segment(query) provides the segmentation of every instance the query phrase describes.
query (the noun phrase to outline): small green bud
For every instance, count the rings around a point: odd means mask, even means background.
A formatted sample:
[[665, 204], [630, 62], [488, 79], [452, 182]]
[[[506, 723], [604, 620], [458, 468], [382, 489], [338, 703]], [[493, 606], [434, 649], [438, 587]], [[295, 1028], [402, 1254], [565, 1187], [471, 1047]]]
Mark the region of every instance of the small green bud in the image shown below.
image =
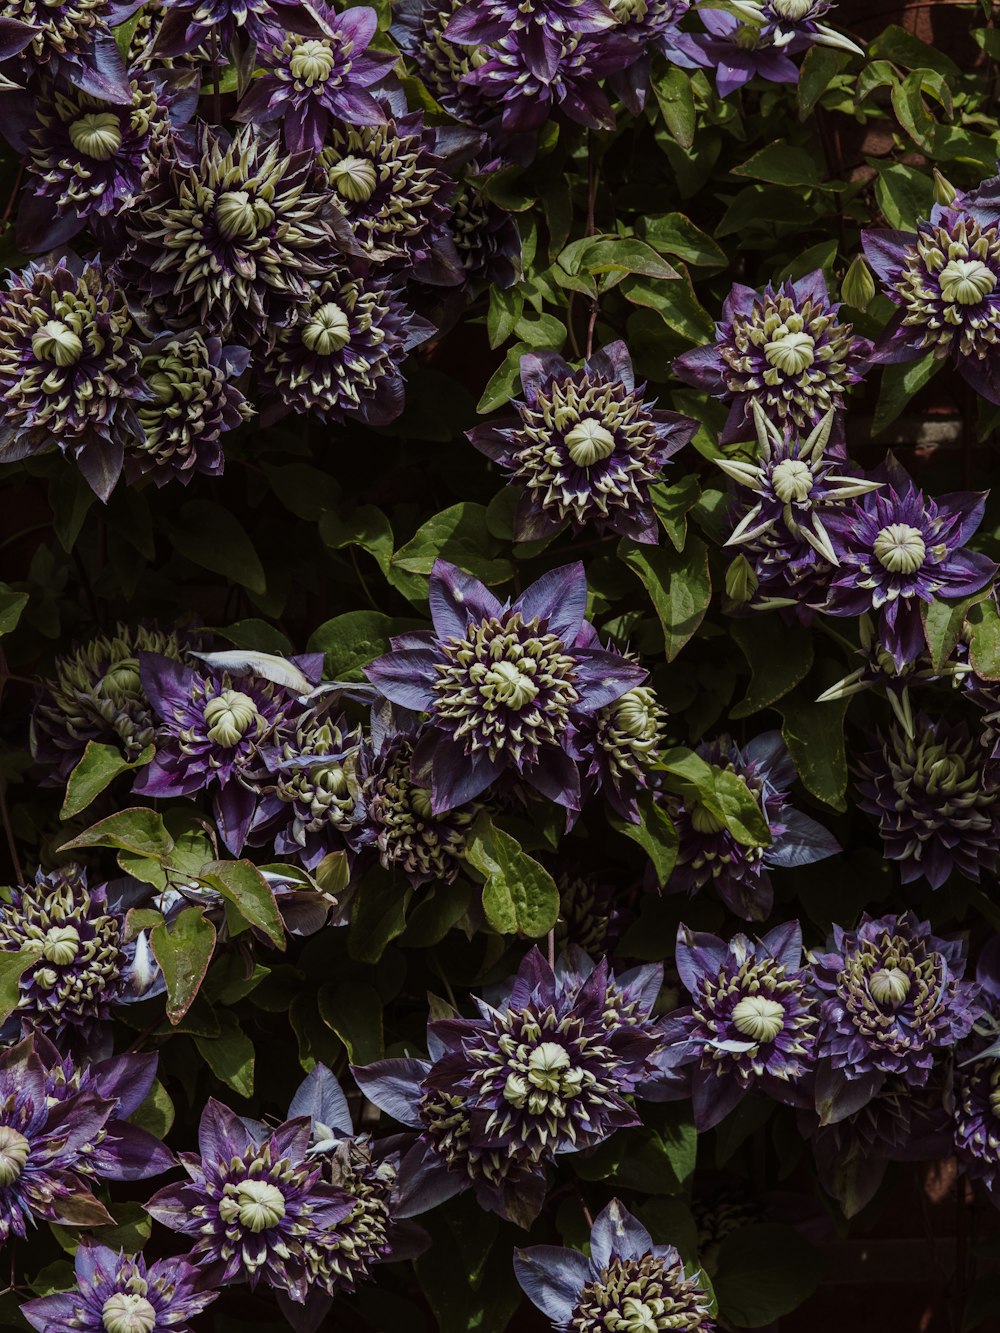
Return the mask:
[[957, 196], [957, 191], [951, 182], [935, 167], [933, 171], [934, 187], [934, 199], [937, 204], [946, 207], [951, 205]]
[[756, 594], [759, 580], [745, 555], [739, 554], [734, 559], [727, 570], [725, 578], [725, 591], [730, 600], [739, 605], [744, 605], [750, 602]]
[[876, 286], [874, 277], [863, 255], [859, 254], [854, 259], [849, 267], [842, 284], [841, 293], [844, 301], [850, 306], [864, 312], [876, 295]]

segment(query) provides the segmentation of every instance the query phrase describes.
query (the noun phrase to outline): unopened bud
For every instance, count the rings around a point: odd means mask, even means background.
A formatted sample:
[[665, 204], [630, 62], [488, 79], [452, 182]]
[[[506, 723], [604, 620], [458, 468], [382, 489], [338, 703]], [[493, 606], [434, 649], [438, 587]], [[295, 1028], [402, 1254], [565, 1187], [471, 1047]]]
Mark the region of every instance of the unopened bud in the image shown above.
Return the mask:
[[872, 273], [863, 255], [859, 254], [854, 259], [849, 267], [842, 284], [841, 293], [844, 301], [856, 310], [865, 311], [876, 295], [876, 285]]
[[950, 206], [957, 196], [956, 188], [936, 167], [933, 171], [934, 187], [934, 201], [941, 206]]
[[729, 599], [736, 604], [743, 605], [749, 603], [756, 594], [758, 586], [758, 578], [746, 557], [741, 554], [736, 556], [728, 568], [725, 578], [725, 590]]

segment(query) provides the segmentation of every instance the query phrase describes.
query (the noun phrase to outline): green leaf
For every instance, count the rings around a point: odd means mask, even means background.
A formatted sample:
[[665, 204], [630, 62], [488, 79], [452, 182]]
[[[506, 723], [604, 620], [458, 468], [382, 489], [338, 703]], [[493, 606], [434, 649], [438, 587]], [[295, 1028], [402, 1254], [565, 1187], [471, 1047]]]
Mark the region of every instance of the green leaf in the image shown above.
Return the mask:
[[223, 1008], [216, 1012], [223, 1033], [218, 1037], [210, 1038], [195, 1036], [194, 1041], [199, 1053], [215, 1076], [242, 1097], [251, 1097], [254, 1088], [255, 1053], [253, 1044], [243, 1031], [236, 1016], [231, 1010]]
[[350, 982], [337, 985], [331, 983], [322, 986], [318, 993], [318, 1008], [322, 1020], [343, 1042], [352, 1064], [365, 1065], [381, 1058], [384, 1052], [382, 1018], [384, 1003], [379, 993], [371, 986], [362, 982]]
[[932, 179], [915, 167], [900, 163], [886, 164], [875, 159], [870, 159], [878, 174], [875, 183], [875, 195], [880, 209], [891, 227], [906, 230], [914, 230], [918, 219], [929, 217], [934, 200], [934, 189]]
[[149, 763], [155, 753], [155, 747], [149, 744], [133, 762], [125, 759], [116, 745], [109, 745], [90, 740], [87, 744], [83, 755], [70, 774], [60, 816], [64, 820], [69, 819], [86, 809], [99, 794], [120, 774], [142, 767]]
[[617, 272], [664, 280], [678, 279], [681, 275], [669, 264], [647, 243], [637, 238], [616, 237], [606, 236], [592, 239], [580, 256], [580, 268], [595, 274]]
[[29, 593], [16, 591], [5, 583], [0, 583], [0, 635], [4, 635], [14, 630], [29, 599]]
[[247, 859], [235, 861], [211, 861], [202, 867], [199, 876], [208, 886], [214, 889], [235, 906], [248, 923], [263, 932], [275, 947], [281, 950], [285, 949], [284, 926], [275, 901], [273, 890], [256, 866]]
[[29, 948], [23, 948], [15, 952], [0, 952], [0, 1024], [5, 1023], [17, 1006], [20, 996], [19, 982], [24, 973], [39, 960], [39, 950]]
[[924, 68], [936, 71], [944, 77], [958, 77], [961, 72], [957, 64], [939, 48], [927, 44], [897, 24], [890, 24], [871, 44], [867, 53], [872, 60], [883, 59], [908, 69]]
[[428, 576], [438, 558], [449, 560], [490, 585], [507, 581], [513, 573], [510, 561], [497, 557], [503, 544], [490, 534], [487, 527], [485, 506], [469, 502], [462, 502], [442, 511], [422, 525], [412, 539], [393, 555], [390, 581], [394, 581], [392, 575], [398, 573]]
[[818, 703], [802, 690], [784, 699], [779, 706], [783, 719], [782, 734], [801, 781], [808, 791], [819, 800], [837, 810], [846, 810], [845, 796], [848, 776], [844, 737], [844, 721], [849, 699]]
[[669, 488], [658, 481], [650, 486], [650, 497], [659, 521], [675, 550], [683, 552], [687, 535], [687, 514], [698, 502], [701, 496], [701, 488], [698, 478], [690, 472]]
[[[345, 613], [323, 623], [311, 635], [307, 644], [307, 651], [325, 653], [325, 674], [329, 679], [360, 681], [365, 679], [362, 668], [379, 656], [389, 651], [391, 635], [401, 632], [391, 617], [376, 611], [358, 610]], [[415, 627], [417, 622], [405, 622], [408, 627]]]
[[93, 847], [104, 847], [123, 850], [141, 857], [161, 857], [170, 852], [174, 844], [160, 815], [147, 807], [134, 807], [116, 813], [100, 821], [61, 846], [59, 850], [64, 851]]
[[954, 650], [959, 640], [969, 608], [987, 593], [956, 601], [935, 597], [930, 604], [921, 602], [920, 609], [924, 633], [934, 671], [940, 671]]
[[283, 633], [268, 622], [259, 618], [248, 618], [225, 627], [218, 627], [214, 632], [238, 648], [279, 656], [290, 656], [295, 651], [292, 643]]
[[816, 160], [809, 152], [779, 140], [767, 145], [742, 164], [733, 168], [733, 174], [772, 184], [808, 188], [822, 185]]
[[786, 625], [778, 615], [756, 615], [730, 623], [729, 633], [741, 649], [751, 669], [751, 678], [745, 698], [729, 711], [733, 719], [741, 719], [770, 706], [790, 692], [810, 672], [813, 662], [813, 639], [809, 630], [799, 625]]
[[175, 1025], [179, 1023], [197, 995], [214, 951], [216, 936], [215, 928], [203, 915], [202, 908], [192, 906], [181, 911], [170, 924], [157, 925], [150, 933], [150, 945], [163, 973], [167, 994], [166, 1010], [169, 1021]]
[[490, 378], [476, 408], [478, 414], [487, 414], [507, 403], [514, 396], [519, 383], [521, 357], [533, 349], [529, 345], [519, 341], [509, 348], [501, 364]]
[[335, 510], [326, 510], [319, 521], [319, 534], [326, 547], [337, 550], [352, 546], [358, 546], [373, 556], [383, 574], [388, 572], [394, 541], [391, 525], [385, 514], [374, 505], [363, 505], [346, 514]]
[[986, 680], [1000, 680], [1000, 610], [991, 598], [976, 603], [969, 609], [968, 622], [970, 631], [969, 652], [971, 664], [977, 675]]
[[293, 462], [279, 466], [263, 465], [263, 471], [271, 490], [280, 503], [297, 517], [311, 523], [317, 523], [324, 510], [334, 508], [340, 500], [341, 488], [331, 474], [309, 464]]
[[668, 787], [696, 800], [724, 824], [737, 841], [748, 846], [765, 846], [771, 843], [770, 829], [757, 799], [741, 776], [730, 770], [719, 769], [685, 747], [676, 747], [665, 753], [658, 768], [670, 776], [665, 782]]
[[160, 1139], [164, 1138], [172, 1126], [175, 1116], [174, 1106], [171, 1098], [165, 1087], [159, 1080], [155, 1080], [144, 1101], [129, 1119], [129, 1123], [147, 1131]]
[[[496, 1244], [496, 1219], [487, 1214], [473, 1215], [460, 1200], [452, 1203], [424, 1218], [424, 1223], [431, 1234], [432, 1243], [416, 1261], [414, 1267], [420, 1287], [433, 1314], [436, 1333], [503, 1333], [521, 1302], [521, 1293], [512, 1278], [509, 1244]], [[522, 1221], [526, 1227], [531, 1222], [526, 1216]]]
[[641, 544], [623, 538], [618, 547], [619, 557], [639, 576], [648, 592], [663, 630], [666, 658], [673, 661], [700, 626], [711, 600], [711, 581], [709, 572], [707, 547], [700, 538], [690, 536], [683, 552]]
[[690, 76], [685, 71], [674, 65], [668, 65], [663, 73], [653, 80], [652, 87], [666, 126], [673, 137], [683, 148], [690, 149], [695, 141], [696, 115]]
[[465, 854], [470, 864], [484, 876], [483, 905], [486, 918], [499, 934], [518, 934], [534, 938], [545, 935], [557, 922], [559, 907], [559, 893], [553, 877], [537, 862], [525, 853], [516, 839], [494, 825], [487, 812], [481, 812], [469, 831]]
[[714, 1286], [721, 1314], [738, 1327], [759, 1327], [772, 1323], [800, 1306], [817, 1287], [823, 1269], [818, 1253], [793, 1227], [777, 1223], [758, 1223], [743, 1226], [729, 1233], [720, 1245], [714, 1278]]
[[524, 304], [523, 290], [518, 286], [503, 290], [493, 285], [490, 290], [487, 324], [490, 347], [495, 350], [511, 337], [516, 323], [521, 316]]
[[798, 88], [799, 120], [806, 121], [814, 110], [818, 101], [836, 76], [849, 62], [849, 54], [825, 46], [815, 45], [810, 47], [802, 63]]
[[664, 284], [654, 280], [638, 277], [628, 278], [622, 285], [622, 294], [632, 303], [655, 311], [669, 328], [690, 342], [699, 344], [711, 339], [714, 333], [714, 321], [707, 311], [702, 307], [686, 274], [677, 274], [678, 280]]
[[401, 934], [405, 928], [407, 910], [414, 891], [410, 886], [401, 884], [395, 877], [380, 866], [375, 866], [365, 875], [357, 886], [351, 902], [351, 920], [348, 938], [348, 950], [352, 958], [360, 962], [377, 963], [390, 942]]
[[262, 597], [267, 591], [264, 569], [251, 540], [242, 525], [230, 509], [211, 501], [191, 500], [184, 504], [174, 520], [168, 524], [169, 535], [173, 546], [181, 555], [196, 565], [226, 578]]
[[906, 406], [915, 395], [937, 372], [945, 362], [929, 353], [916, 361], [905, 365], [890, 365], [884, 369], [872, 424], [872, 435], [878, 435], [897, 419]]
[[677, 831], [668, 814], [649, 792], [641, 792], [637, 799], [641, 822], [636, 824], [609, 813], [610, 822], [620, 832], [638, 844], [650, 858], [659, 886], [663, 887], [667, 882], [675, 866], [679, 841]]
[[713, 238], [699, 228], [684, 214], [676, 212], [646, 217], [644, 224], [644, 239], [657, 250], [670, 254], [696, 267], [724, 267], [728, 261], [726, 254]]

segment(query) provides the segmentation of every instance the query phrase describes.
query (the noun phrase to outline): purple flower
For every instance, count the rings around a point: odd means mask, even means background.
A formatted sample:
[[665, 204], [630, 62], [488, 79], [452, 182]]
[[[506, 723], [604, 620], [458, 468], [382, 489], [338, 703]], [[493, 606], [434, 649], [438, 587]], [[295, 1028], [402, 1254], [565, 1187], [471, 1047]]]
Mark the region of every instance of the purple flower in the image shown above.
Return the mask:
[[[157, 722], [155, 757], [139, 774], [133, 790], [154, 798], [191, 795], [204, 789], [216, 788], [215, 813], [225, 845], [236, 854], [241, 850], [257, 807], [259, 792], [254, 779], [260, 764], [260, 749], [270, 743], [292, 709], [294, 695], [266, 677], [249, 673], [231, 677], [227, 670], [199, 672], [161, 655], [140, 654], [140, 670], [143, 686]], [[313, 658], [291, 661], [318, 673], [319, 663]]]
[[[723, 306], [723, 320], [716, 325], [716, 343], [687, 352], [675, 360], [673, 370], [680, 379], [731, 405], [728, 419], [720, 440], [723, 444], [750, 438], [756, 433], [751, 406], [757, 402], [766, 417], [784, 431], [786, 426], [803, 435], [816, 427], [831, 409], [842, 413], [846, 391], [862, 378], [862, 369], [871, 344], [853, 336], [852, 326], [838, 322], [839, 304], [831, 302], [824, 275], [818, 270], [794, 282], [787, 280], [776, 288], [769, 283], [761, 292], [735, 284]], [[705, 22], [733, 21], [732, 15], [720, 10], [703, 10]], [[835, 417], [835, 445], [842, 442], [842, 428]]]
[[327, 279], [312, 286], [301, 302], [294, 307], [287, 325], [272, 331], [271, 344], [260, 359], [259, 384], [261, 394], [275, 401], [262, 412], [265, 425], [289, 412], [312, 413], [324, 421], [342, 422], [355, 419], [372, 426], [387, 425], [403, 411], [405, 396], [402, 365], [411, 349], [431, 337], [434, 326], [413, 314], [402, 302], [400, 280], [393, 277], [373, 277], [334, 266]]
[[641, 542], [656, 543], [660, 530], [650, 496], [650, 484], [661, 480], [667, 460], [692, 438], [698, 423], [675, 413], [654, 410], [643, 401], [643, 386], [636, 386], [631, 360], [626, 344], [617, 341], [597, 353], [576, 372], [555, 353], [529, 354], [521, 358], [520, 373], [525, 399], [512, 402], [517, 415], [466, 432], [475, 447], [502, 466], [521, 493], [514, 523], [516, 540], [524, 541], [549, 536], [569, 522], [576, 531], [592, 522], [599, 533], [615, 532]]
[[874, 919], [864, 914], [856, 930], [847, 931], [836, 924], [826, 952], [812, 955], [815, 982], [823, 996], [818, 1049], [817, 1108], [824, 1123], [839, 1121], [861, 1109], [881, 1090], [888, 1077], [897, 1077], [909, 1086], [920, 1087], [928, 1083], [936, 1057], [968, 1034], [977, 1016], [978, 984], [963, 979], [966, 964], [965, 945], [959, 940], [944, 940], [933, 935], [930, 924], [909, 913]]
[[578, 1251], [547, 1245], [515, 1250], [514, 1265], [518, 1281], [533, 1303], [552, 1321], [553, 1328], [563, 1333], [596, 1333], [600, 1330], [619, 1330], [623, 1333], [651, 1333], [672, 1328], [680, 1333], [709, 1333], [717, 1327], [710, 1315], [712, 1299], [699, 1281], [700, 1274], [688, 1274], [675, 1247], [655, 1245], [647, 1230], [615, 1199], [596, 1217], [591, 1230], [589, 1258]]
[[861, 233], [865, 254], [898, 312], [879, 340], [872, 361], [891, 365], [915, 360], [929, 352], [941, 359], [951, 356], [959, 372], [978, 393], [995, 403], [1000, 402], [1000, 357], [996, 348], [1000, 327], [1000, 205], [997, 180], [989, 180], [971, 195], [959, 194], [950, 206], [935, 205], [929, 220], [919, 221], [916, 232], [877, 230]]
[[798, 82], [799, 71], [773, 33], [757, 23], [743, 21], [731, 12], [697, 6], [698, 16], [706, 31], [680, 35], [675, 41], [678, 53], [694, 63], [714, 71], [719, 97], [727, 98], [757, 75], [772, 83], [793, 84]]
[[0, 60], [20, 82], [43, 70], [52, 79], [60, 79], [96, 98], [127, 105], [131, 99], [128, 77], [112, 31], [124, 23], [140, 8], [141, 0], [52, 0], [40, 7], [35, 0], [8, 0], [4, 7], [3, 28], [0, 32]]
[[322, 1164], [311, 1155], [311, 1121], [302, 1115], [273, 1129], [243, 1120], [215, 1099], [209, 1100], [202, 1114], [199, 1131], [199, 1152], [180, 1155], [190, 1181], [162, 1189], [144, 1205], [154, 1220], [195, 1240], [189, 1258], [201, 1267], [205, 1286], [247, 1281], [252, 1289], [262, 1282], [302, 1305], [316, 1288], [331, 1295], [339, 1282], [329, 1254], [329, 1236], [355, 1206], [354, 1199], [322, 1178]]
[[459, 122], [476, 125], [482, 124], [494, 115], [493, 109], [476, 89], [465, 84], [465, 78], [487, 54], [485, 48], [475, 49], [457, 44], [444, 35], [450, 19], [462, 6], [463, 0], [402, 0], [393, 6], [391, 34], [403, 52], [413, 60], [420, 78], [437, 103]]
[[258, 50], [258, 60], [264, 69], [240, 104], [237, 118], [262, 124], [280, 123], [282, 136], [290, 153], [321, 150], [331, 123], [339, 120], [354, 125], [382, 124], [386, 113], [369, 90], [385, 78], [396, 60], [395, 54], [368, 50], [377, 28], [377, 12], [368, 6], [356, 6], [338, 13], [320, 0], [311, 0], [308, 23], [302, 25], [303, 32], [289, 31]]
[[953, 1146], [961, 1168], [970, 1178], [981, 1180], [994, 1199], [1000, 1178], [1000, 1033], [1000, 937], [995, 937], [982, 948], [977, 967], [977, 980], [981, 986], [983, 1009], [972, 1032], [956, 1049], [951, 1093], [948, 1099]]
[[59, 260], [55, 265], [33, 264], [7, 280], [7, 291], [0, 296], [0, 461], [17, 461], [55, 447], [74, 458], [91, 488], [106, 501], [120, 474], [126, 438], [143, 436], [135, 408], [152, 396], [140, 374], [141, 344], [124, 294], [96, 260], [86, 265], [73, 258]]
[[521, 272], [521, 240], [513, 215], [494, 204], [470, 178], [476, 173], [470, 169], [451, 200], [450, 231], [466, 276], [466, 280], [477, 285], [491, 283], [504, 290], [513, 286]]
[[434, 814], [471, 802], [503, 774], [513, 772], [544, 795], [571, 809], [579, 809], [580, 781], [573, 748], [573, 727], [644, 680], [643, 670], [598, 647], [576, 647], [585, 626], [587, 586], [582, 564], [570, 565], [544, 575], [512, 603], [502, 603], [478, 581], [447, 562], [438, 559], [431, 574], [429, 596], [434, 632], [401, 636], [393, 640], [393, 651], [365, 668], [368, 676], [384, 696], [401, 707], [429, 714], [431, 724], [414, 753], [414, 771], [429, 774]]
[[141, 368], [154, 398], [137, 412], [144, 437], [126, 443], [125, 476], [132, 485], [148, 474], [159, 487], [174, 479], [187, 486], [195, 474], [221, 476], [226, 462], [220, 437], [253, 417], [253, 410], [235, 384], [249, 364], [249, 351], [241, 346], [224, 346], [219, 339], [193, 331], [175, 336], [165, 335], [148, 346]]
[[21, 1306], [22, 1316], [40, 1333], [150, 1333], [154, 1329], [178, 1333], [191, 1333], [191, 1321], [217, 1298], [217, 1293], [200, 1289], [200, 1274], [184, 1258], [163, 1258], [148, 1265], [142, 1255], [129, 1256], [93, 1242], [79, 1245], [74, 1256], [76, 1287], [71, 1291], [32, 1300]]
[[811, 1106], [810, 1077], [814, 1060], [818, 1020], [818, 1003], [808, 970], [803, 967], [801, 927], [795, 922], [774, 928], [757, 942], [740, 933], [727, 941], [710, 934], [693, 933], [684, 926], [679, 927], [675, 959], [680, 979], [692, 997], [691, 1008], [671, 1013], [665, 1023], [674, 1059], [681, 1066], [692, 1064], [692, 1098], [696, 1125], [701, 1133], [717, 1125], [754, 1088], [785, 1104]]
[[242, 35], [251, 46], [274, 39], [281, 30], [282, 21], [292, 17], [301, 0], [285, 0], [273, 4], [268, 0], [171, 0], [158, 30], [155, 51], [158, 56], [173, 58], [213, 44], [215, 49], [223, 55], [228, 53], [237, 37]]
[[748, 17], [760, 25], [761, 30], [775, 46], [791, 53], [799, 52], [814, 44], [825, 45], [861, 55], [865, 54], [862, 48], [846, 37], [817, 20], [836, 7], [835, 0], [741, 0], [738, 8]]
[[614, 14], [599, 0], [504, 0], [469, 0], [456, 10], [447, 25], [445, 35], [447, 40], [468, 46], [493, 45], [510, 38], [522, 54], [526, 70], [535, 78], [547, 83], [553, 79], [567, 41], [585, 34], [602, 33], [615, 26]]
[[827, 521], [841, 568], [831, 585], [829, 599], [822, 609], [835, 616], [859, 616], [869, 611], [878, 613], [878, 637], [899, 668], [916, 660], [926, 645], [919, 606], [937, 597], [960, 598], [981, 590], [996, 572], [997, 566], [984, 555], [964, 548], [983, 518], [985, 494], [957, 492], [933, 500], [925, 497], [892, 458], [881, 475], [889, 482], [878, 492], [866, 495]]
[[560, 917], [556, 927], [556, 941], [578, 946], [589, 954], [611, 953], [628, 923], [632, 894], [618, 883], [612, 875], [601, 877], [581, 869], [562, 872], [557, 878], [560, 900]]
[[974, 882], [995, 872], [1000, 845], [1000, 789], [987, 772], [987, 759], [966, 722], [953, 724], [918, 713], [910, 733], [894, 724], [887, 739], [881, 738], [881, 749], [863, 755], [857, 766], [860, 809], [877, 818], [886, 858], [900, 864], [900, 880], [905, 884], [924, 878], [934, 889], [942, 887], [954, 870]]
[[771, 841], [764, 847], [750, 847], [738, 842], [715, 813], [701, 802], [684, 800], [677, 804], [675, 816], [680, 841], [676, 866], [669, 882], [670, 890], [693, 894], [711, 885], [732, 912], [748, 920], [764, 920], [770, 913], [774, 896], [769, 870], [809, 864], [835, 854], [840, 848], [836, 841], [820, 824], [789, 806], [789, 790], [797, 775], [779, 732], [773, 731], [757, 736], [741, 749], [728, 735], [699, 746], [698, 753], [705, 761], [741, 776], [753, 794], [768, 825]]

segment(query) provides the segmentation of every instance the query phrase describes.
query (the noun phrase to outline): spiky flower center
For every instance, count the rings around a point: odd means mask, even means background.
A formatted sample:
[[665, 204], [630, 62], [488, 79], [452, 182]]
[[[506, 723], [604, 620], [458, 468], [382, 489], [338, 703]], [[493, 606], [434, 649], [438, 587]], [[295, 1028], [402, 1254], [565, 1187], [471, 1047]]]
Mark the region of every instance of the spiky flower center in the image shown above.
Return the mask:
[[770, 0], [770, 9], [779, 17], [792, 22], [799, 21], [805, 18], [813, 8], [815, 0]]
[[52, 319], [46, 321], [32, 338], [32, 350], [39, 359], [51, 361], [60, 367], [65, 368], [76, 363], [83, 354], [84, 345], [79, 333], [62, 320]]
[[416, 884], [434, 878], [448, 883], [455, 879], [462, 864], [468, 829], [479, 810], [475, 805], [436, 815], [432, 811], [430, 790], [413, 783], [410, 772], [413, 744], [402, 740], [370, 779], [364, 794], [369, 820], [376, 829], [380, 858], [384, 866], [399, 864]]
[[84, 115], [69, 125], [68, 132], [71, 143], [83, 155], [99, 161], [106, 161], [112, 158], [121, 146], [123, 137], [120, 121], [117, 115], [109, 112], [95, 112]]
[[649, 1254], [637, 1259], [614, 1258], [597, 1279], [583, 1287], [567, 1326], [571, 1333], [689, 1333], [711, 1329], [708, 1296], [694, 1279], [687, 1277], [678, 1258], [662, 1258]]
[[0, 1125], [0, 1186], [9, 1186], [19, 1179], [28, 1158], [31, 1146], [29, 1140], [12, 1126]]
[[281, 1189], [265, 1180], [244, 1180], [233, 1189], [232, 1206], [241, 1225], [255, 1234], [276, 1226], [285, 1215], [285, 1201]]
[[138, 661], [133, 658], [127, 658], [112, 665], [99, 682], [98, 689], [105, 698], [118, 703], [141, 696], [142, 690]]
[[119, 1292], [112, 1295], [104, 1303], [102, 1310], [102, 1324], [107, 1333], [152, 1333], [156, 1325], [156, 1311], [150, 1302], [143, 1296], [136, 1293]]
[[340, 306], [333, 302], [327, 302], [317, 307], [304, 327], [301, 334], [303, 343], [312, 351], [321, 356], [327, 356], [343, 348], [350, 340], [350, 322], [348, 316]]
[[330, 76], [335, 66], [335, 57], [330, 41], [326, 39], [298, 39], [289, 59], [289, 69], [294, 80], [310, 88], [317, 83], [324, 83]]
[[772, 338], [766, 343], [764, 348], [766, 360], [787, 376], [797, 376], [813, 364], [815, 356], [815, 344], [813, 338], [807, 333], [799, 329], [779, 327]]
[[905, 1000], [910, 990], [911, 982], [908, 974], [896, 966], [876, 971], [871, 978], [869, 986], [873, 998], [880, 1004], [894, 1009]]
[[328, 179], [330, 184], [343, 199], [356, 203], [364, 202], [370, 199], [375, 190], [378, 180], [375, 164], [368, 158], [349, 154], [332, 163], [328, 170]]
[[227, 240], [244, 242], [253, 241], [261, 230], [273, 221], [273, 212], [265, 202], [255, 197], [248, 190], [227, 190], [220, 194], [215, 205], [215, 218], [221, 234]]
[[49, 961], [61, 966], [65, 966], [73, 962], [77, 955], [80, 945], [80, 933], [72, 924], [64, 926], [52, 926], [46, 933], [42, 942], [42, 956]]
[[604, 425], [592, 418], [586, 418], [570, 430], [565, 437], [565, 445], [570, 456], [577, 465], [586, 468], [609, 457], [615, 450], [615, 437]]
[[991, 293], [997, 285], [996, 275], [980, 260], [968, 260], [954, 259], [949, 261], [939, 275], [939, 281], [942, 295], [946, 301], [964, 305], [976, 304]]
[[205, 705], [203, 715], [208, 739], [224, 748], [233, 748], [253, 729], [260, 730], [264, 725], [253, 699], [244, 693], [230, 689], [223, 689], [218, 695], [208, 700]]
[[455, 739], [465, 741], [467, 751], [485, 750], [494, 758], [503, 751], [511, 754], [517, 764], [534, 764], [542, 747], [558, 744], [580, 695], [575, 686], [576, 664], [558, 637], [544, 631], [538, 619], [525, 623], [518, 612], [470, 625], [464, 638], [443, 640], [441, 650], [445, 660], [437, 665], [435, 713], [440, 720], [449, 724]]
[[874, 554], [883, 567], [891, 573], [900, 574], [912, 574], [920, 568], [924, 561], [926, 553], [925, 541], [919, 530], [905, 523], [893, 523], [878, 532], [873, 545]]
[[786, 504], [806, 500], [809, 496], [815, 483], [812, 471], [806, 463], [799, 459], [788, 458], [781, 461], [774, 468], [771, 475], [772, 487], [779, 500]]
[[748, 996], [737, 1003], [733, 1010], [732, 1018], [737, 1030], [757, 1042], [764, 1043], [773, 1041], [784, 1027], [785, 1017], [784, 1007], [777, 1001], [761, 996]]
[[642, 741], [659, 740], [661, 733], [661, 720], [664, 712], [657, 702], [655, 694], [649, 687], [639, 686], [628, 691], [611, 706], [616, 728], [636, 740]]
[[420, 1104], [420, 1116], [424, 1129], [436, 1152], [446, 1164], [449, 1170], [460, 1172], [472, 1180], [484, 1180], [495, 1186], [504, 1186], [510, 1175], [516, 1173], [522, 1158], [513, 1152], [505, 1149], [478, 1149], [470, 1146], [471, 1124], [469, 1112], [461, 1096], [429, 1088], [423, 1093]]

